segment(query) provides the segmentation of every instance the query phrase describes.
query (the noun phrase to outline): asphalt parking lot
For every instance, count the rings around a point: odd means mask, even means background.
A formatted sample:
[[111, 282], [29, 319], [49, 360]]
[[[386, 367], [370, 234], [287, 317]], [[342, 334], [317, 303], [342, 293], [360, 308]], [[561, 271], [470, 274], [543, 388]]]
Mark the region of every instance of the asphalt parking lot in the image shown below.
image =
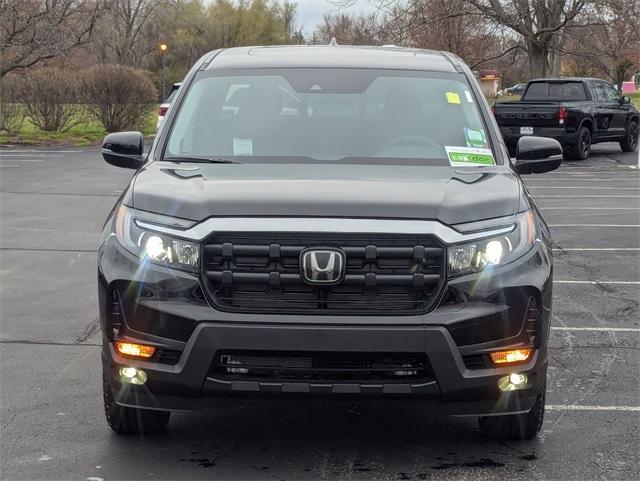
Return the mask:
[[483, 479], [556, 479], [561, 480], [640, 479], [640, 175], [638, 153], [623, 154], [615, 143], [594, 146], [594, 155], [587, 161], [565, 163], [559, 170], [525, 179], [552, 229], [555, 241], [554, 312], [546, 419], [540, 438], [529, 442], [497, 443], [481, 436], [474, 420], [443, 417], [429, 408], [399, 403], [323, 403], [242, 405], [232, 411], [175, 415], [166, 436], [148, 438], [119, 438], [110, 432], [102, 412], [96, 284], [96, 248], [102, 223], [132, 173], [105, 164], [96, 148], [0, 148], [0, 324], [1, 452], [2, 480], [226, 479], [235, 480], [356, 479], [366, 480]]

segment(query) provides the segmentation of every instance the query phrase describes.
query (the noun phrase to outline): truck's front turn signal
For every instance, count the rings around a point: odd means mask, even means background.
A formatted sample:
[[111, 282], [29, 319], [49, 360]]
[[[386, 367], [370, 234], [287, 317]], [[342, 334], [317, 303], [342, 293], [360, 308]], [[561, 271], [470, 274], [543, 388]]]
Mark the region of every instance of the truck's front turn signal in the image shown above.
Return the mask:
[[125, 356], [132, 357], [144, 358], [148, 358], [152, 357], [155, 352], [155, 347], [133, 343], [120, 341], [116, 341], [115, 344], [117, 352]]
[[522, 363], [528, 361], [531, 357], [533, 352], [533, 348], [521, 348], [512, 350], [491, 352], [490, 356], [494, 364], [506, 365], [513, 364]]

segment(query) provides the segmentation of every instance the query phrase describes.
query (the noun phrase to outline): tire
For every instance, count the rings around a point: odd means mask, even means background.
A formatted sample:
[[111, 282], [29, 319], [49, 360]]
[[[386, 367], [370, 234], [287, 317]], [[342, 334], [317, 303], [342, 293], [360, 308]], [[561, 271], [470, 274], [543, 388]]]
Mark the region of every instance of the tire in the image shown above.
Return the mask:
[[588, 128], [583, 126], [579, 129], [577, 145], [568, 147], [565, 148], [565, 158], [573, 160], [584, 160], [588, 158], [590, 154], [591, 148], [592, 143], [591, 132]]
[[632, 152], [636, 150], [638, 146], [638, 139], [640, 132], [638, 121], [634, 120], [629, 123], [629, 125], [625, 137], [620, 143], [620, 146], [623, 152]]
[[543, 423], [545, 409], [546, 387], [543, 387], [537, 397], [533, 407], [529, 412], [524, 414], [482, 417], [478, 418], [480, 430], [489, 437], [501, 440], [532, 440], [539, 432]]
[[166, 430], [170, 417], [170, 411], [146, 410], [120, 406], [116, 402], [110, 387], [105, 377], [103, 375], [103, 394], [105, 414], [107, 422], [113, 431], [120, 435], [132, 435], [160, 433]]

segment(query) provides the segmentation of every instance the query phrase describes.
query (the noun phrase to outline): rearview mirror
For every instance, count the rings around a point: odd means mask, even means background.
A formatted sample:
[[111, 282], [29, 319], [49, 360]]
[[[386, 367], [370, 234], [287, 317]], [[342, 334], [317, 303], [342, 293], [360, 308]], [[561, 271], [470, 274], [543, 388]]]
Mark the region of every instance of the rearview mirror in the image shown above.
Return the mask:
[[630, 97], [626, 96], [622, 96], [621, 99], [621, 104], [629, 104], [631, 102]]
[[515, 166], [515, 170], [520, 174], [543, 173], [557, 169], [561, 165], [563, 157], [563, 151], [561, 145], [557, 140], [543, 137], [527, 136], [520, 138], [517, 145]]
[[143, 137], [142, 133], [135, 131], [129, 131], [127, 132], [119, 132], [110, 134], [105, 137], [102, 147], [102, 153], [104, 160], [108, 163], [118, 167], [133, 169], [138, 169], [144, 164], [143, 151]]

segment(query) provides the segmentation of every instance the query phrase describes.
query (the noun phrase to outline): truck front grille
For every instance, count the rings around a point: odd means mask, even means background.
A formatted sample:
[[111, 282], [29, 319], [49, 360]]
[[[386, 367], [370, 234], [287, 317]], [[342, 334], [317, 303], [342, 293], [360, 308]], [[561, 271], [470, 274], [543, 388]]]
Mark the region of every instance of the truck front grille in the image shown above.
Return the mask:
[[[208, 295], [215, 306], [222, 311], [257, 313], [356, 314], [373, 315], [418, 314], [428, 311], [433, 305], [442, 288], [445, 277], [445, 249], [433, 236], [403, 236], [348, 234], [279, 234], [226, 233], [213, 235], [205, 245], [203, 251], [203, 275]], [[300, 254], [305, 248], [339, 248], [346, 255], [346, 269], [344, 279], [337, 285], [328, 286], [304, 283], [300, 271]]]
[[251, 351], [224, 351], [216, 354], [210, 373], [212, 377], [225, 380], [288, 381], [364, 382], [374, 381], [383, 382], [431, 381], [433, 378], [427, 357], [422, 353], [403, 353], [307, 352]]

